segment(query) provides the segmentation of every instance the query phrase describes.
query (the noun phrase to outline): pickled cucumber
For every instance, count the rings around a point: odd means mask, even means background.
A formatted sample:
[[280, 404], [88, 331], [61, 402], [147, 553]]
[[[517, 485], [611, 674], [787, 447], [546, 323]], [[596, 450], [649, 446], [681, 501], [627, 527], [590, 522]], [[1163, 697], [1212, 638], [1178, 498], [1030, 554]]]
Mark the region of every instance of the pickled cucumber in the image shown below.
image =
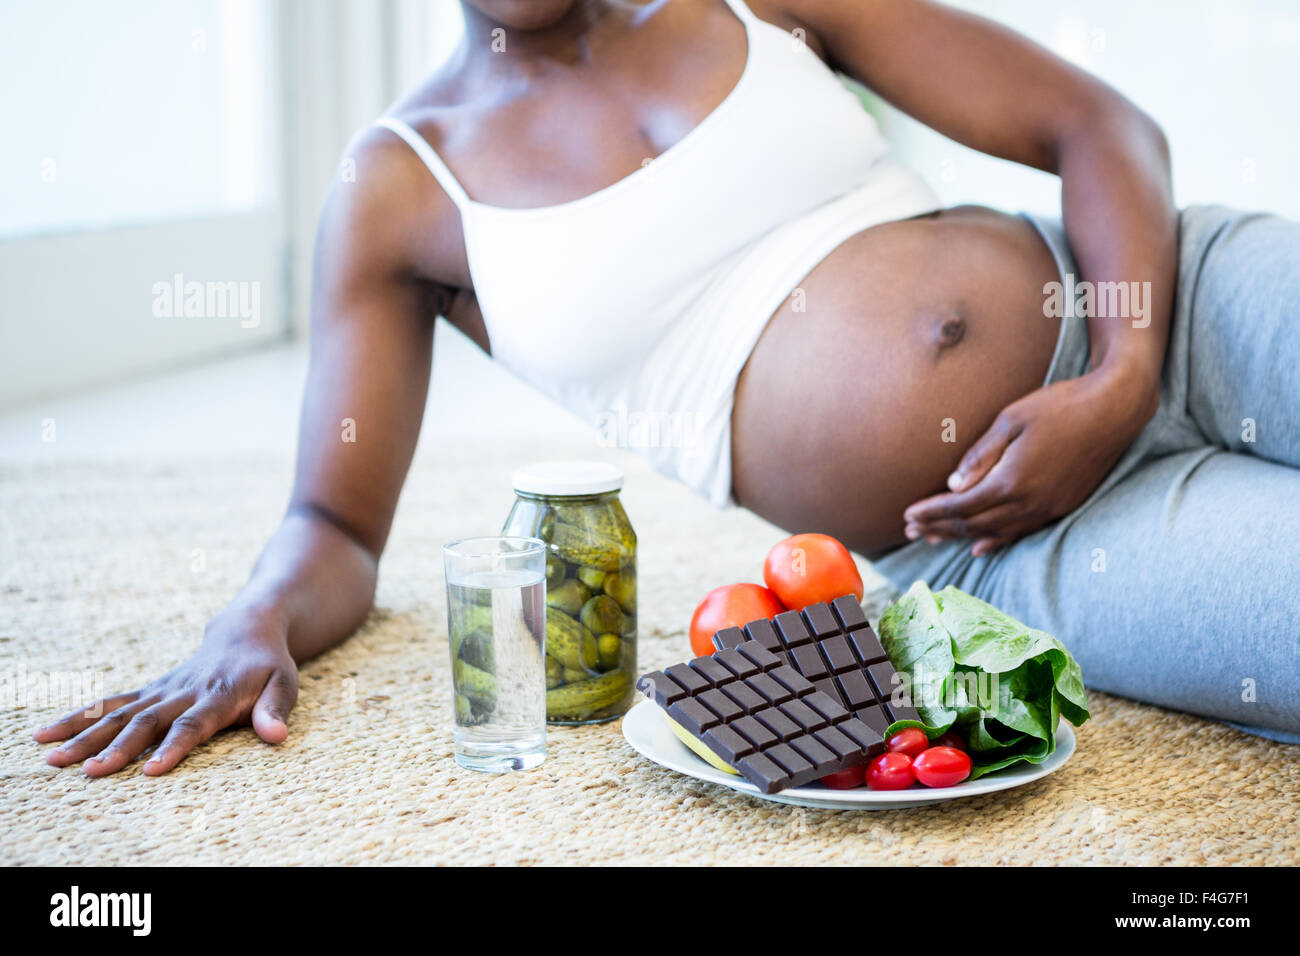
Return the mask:
[[546, 697], [547, 717], [551, 720], [585, 720], [601, 709], [617, 704], [627, 695], [632, 685], [628, 673], [620, 669], [593, 679], [564, 685], [548, 691]]
[[546, 678], [546, 684], [548, 689], [554, 688], [563, 682], [565, 670], [561, 662], [548, 654], [545, 656]]
[[546, 598], [547, 606], [560, 611], [576, 619], [581, 613], [584, 605], [591, 597], [591, 589], [580, 580], [569, 578], [547, 593]]
[[564, 581], [567, 569], [565, 562], [561, 559], [553, 555], [547, 555], [546, 562], [546, 583], [548, 591], [553, 588], [557, 587]]
[[581, 610], [581, 623], [594, 633], [630, 634], [634, 627], [634, 619], [624, 614], [616, 600], [605, 594], [594, 596], [584, 604]]
[[454, 696], [454, 710], [456, 723], [463, 726], [472, 724], [475, 720], [470, 699], [457, 692]]
[[599, 666], [602, 671], [609, 671], [618, 666], [622, 653], [622, 642], [618, 635], [609, 633], [599, 635], [597, 640], [599, 655]]
[[548, 721], [580, 722], [618, 717], [630, 702], [636, 662], [636, 536], [616, 495], [533, 497], [520, 494], [506, 522], [505, 533], [540, 536], [549, 546], [547, 565], [546, 681]]
[[498, 692], [497, 680], [494, 676], [461, 660], [456, 660], [453, 670], [453, 681], [455, 692], [468, 698], [473, 702], [485, 705], [489, 708], [495, 706]]
[[483, 630], [475, 630], [466, 636], [460, 645], [458, 653], [460, 660], [474, 667], [489, 673], [494, 672], [493, 646], [491, 636]]
[[600, 591], [604, 583], [606, 576], [606, 572], [595, 568], [579, 566], [575, 572], [577, 579], [589, 588], [593, 593]]
[[613, 572], [605, 575], [602, 584], [604, 593], [614, 598], [625, 612], [635, 615], [636, 609], [636, 575], [635, 570], [629, 568], [618, 572]]
[[552, 548], [566, 561], [595, 568], [604, 571], [613, 571], [619, 569], [622, 559], [617, 541], [610, 541], [595, 538], [582, 528], [557, 521], [550, 541]]
[[594, 670], [599, 658], [595, 635], [587, 628], [571, 617], [551, 607], [546, 616], [546, 653], [562, 663], [563, 667], [573, 670]]
[[462, 612], [453, 619], [453, 643], [458, 649], [461, 642], [471, 633], [477, 631], [492, 632], [492, 607], [476, 604], [472, 604], [463, 607]]

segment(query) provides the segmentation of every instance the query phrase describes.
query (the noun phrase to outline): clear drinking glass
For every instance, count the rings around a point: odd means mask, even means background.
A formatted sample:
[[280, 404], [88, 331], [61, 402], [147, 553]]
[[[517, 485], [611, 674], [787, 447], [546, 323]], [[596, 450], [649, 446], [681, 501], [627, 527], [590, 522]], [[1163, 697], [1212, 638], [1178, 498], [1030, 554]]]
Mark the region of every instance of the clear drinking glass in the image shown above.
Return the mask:
[[546, 543], [533, 537], [493, 536], [458, 540], [444, 547], [449, 636], [454, 690], [454, 746], [456, 762], [469, 769], [496, 772], [533, 768], [544, 760], [546, 723], [545, 615]]

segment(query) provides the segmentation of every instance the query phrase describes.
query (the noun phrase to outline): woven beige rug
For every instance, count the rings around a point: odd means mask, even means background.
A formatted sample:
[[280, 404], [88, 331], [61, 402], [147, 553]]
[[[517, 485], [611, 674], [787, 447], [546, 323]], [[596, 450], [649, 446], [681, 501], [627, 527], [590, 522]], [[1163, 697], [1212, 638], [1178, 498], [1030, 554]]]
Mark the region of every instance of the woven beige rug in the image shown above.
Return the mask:
[[[465, 462], [417, 460], [381, 573], [379, 608], [361, 634], [303, 669], [301, 698], [284, 745], [268, 748], [247, 728], [220, 735], [163, 779], [147, 779], [134, 766], [102, 781], [46, 766], [29, 730], [61, 709], [53, 705], [0, 709], [0, 862], [23, 864], [561, 864], [584, 863], [1176, 864], [1300, 863], [1300, 749], [1271, 744], [1206, 721], [1093, 694], [1094, 719], [1079, 732], [1077, 755], [1058, 773], [1021, 789], [921, 810], [841, 813], [772, 805], [677, 775], [638, 757], [613, 725], [553, 731], [545, 764], [534, 772], [491, 777], [461, 770], [451, 760], [449, 687], [439, 545], [455, 536], [496, 530], [510, 505], [509, 466], [538, 451], [515, 446]], [[101, 670], [107, 692], [138, 685], [195, 648], [205, 619], [239, 586], [283, 505], [291, 466], [286, 458], [155, 464], [138, 463], [34, 464], [0, 470], [0, 674]], [[756, 578], [777, 531], [741, 511], [718, 513], [628, 459], [627, 508], [641, 536], [642, 666], [648, 670], [687, 656], [685, 628], [695, 602], [714, 584]]]

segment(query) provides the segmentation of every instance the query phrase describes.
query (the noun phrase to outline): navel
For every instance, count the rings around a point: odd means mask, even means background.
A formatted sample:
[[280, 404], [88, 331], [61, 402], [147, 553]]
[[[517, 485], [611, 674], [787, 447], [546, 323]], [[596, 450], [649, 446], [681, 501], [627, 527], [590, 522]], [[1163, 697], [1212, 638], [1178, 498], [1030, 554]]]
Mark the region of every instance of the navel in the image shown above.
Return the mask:
[[966, 320], [961, 314], [955, 311], [948, 311], [933, 318], [931, 328], [931, 340], [935, 348], [936, 352], [940, 354], [957, 345], [963, 340], [966, 332]]

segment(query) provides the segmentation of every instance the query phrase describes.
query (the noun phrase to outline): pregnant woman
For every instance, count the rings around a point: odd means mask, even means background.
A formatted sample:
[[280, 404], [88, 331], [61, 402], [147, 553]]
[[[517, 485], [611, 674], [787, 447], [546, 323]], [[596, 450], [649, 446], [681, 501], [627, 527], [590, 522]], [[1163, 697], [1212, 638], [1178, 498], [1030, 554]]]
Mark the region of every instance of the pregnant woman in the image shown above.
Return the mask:
[[[916, 578], [959, 586], [1066, 640], [1096, 688], [1226, 720], [1279, 739], [1300, 740], [1300, 227], [1273, 217], [1172, 205], [1167, 144], [1155, 123], [1113, 90], [999, 26], [924, 0], [463, 0], [467, 36], [449, 63], [349, 146], [358, 176], [333, 188], [317, 233], [311, 361], [292, 504], [242, 592], [210, 622], [197, 655], [152, 683], [36, 732], [38, 741], [67, 741], [47, 759], [108, 775], [157, 744], [143, 772], [160, 775], [223, 726], [250, 721], [264, 741], [283, 741], [297, 690], [297, 664], [346, 638], [368, 616], [382, 552], [426, 404], [435, 316], [445, 316], [509, 369], [594, 422], [619, 411], [690, 424], [688, 441], [659, 441], [649, 458], [721, 506], [732, 499], [787, 529], [830, 532], [871, 558], [901, 588]], [[921, 178], [891, 160], [876, 127], [834, 71], [852, 76], [901, 109], [964, 145], [1060, 175], [1064, 226], [981, 208], [942, 209]], [[353, 418], [365, 442], [340, 442], [342, 419]]]

